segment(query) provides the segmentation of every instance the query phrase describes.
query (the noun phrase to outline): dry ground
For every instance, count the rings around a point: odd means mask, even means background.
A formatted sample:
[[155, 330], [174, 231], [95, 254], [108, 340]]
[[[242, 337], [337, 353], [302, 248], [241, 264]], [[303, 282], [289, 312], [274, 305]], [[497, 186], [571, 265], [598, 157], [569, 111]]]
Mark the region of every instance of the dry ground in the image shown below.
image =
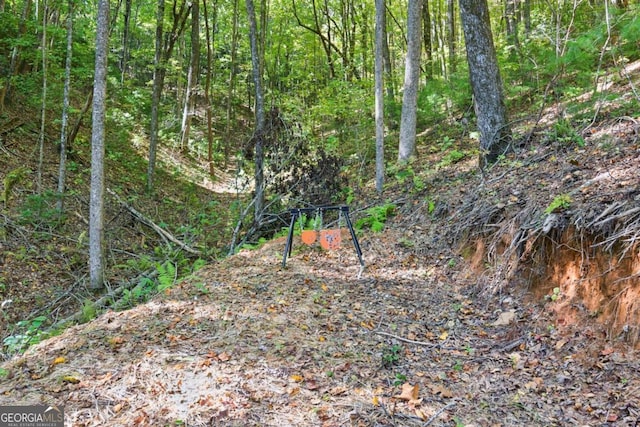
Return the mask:
[[284, 240], [276, 240], [257, 250], [245, 251], [222, 262], [205, 267], [199, 274], [150, 302], [128, 311], [106, 313], [90, 323], [75, 327], [30, 349], [25, 355], [3, 364], [10, 377], [0, 382], [0, 404], [43, 402], [65, 406], [67, 425], [79, 426], [172, 425], [256, 426], [466, 426], [636, 425], [640, 419], [640, 363], [630, 346], [602, 339], [603, 329], [593, 322], [577, 327], [557, 325], [553, 307], [563, 300], [533, 299], [514, 289], [494, 296], [483, 295], [468, 270], [456, 264], [447, 250], [420, 256], [398, 244], [407, 236], [392, 231], [364, 235], [361, 242], [367, 266], [360, 278], [356, 254], [347, 240], [339, 251], [328, 252], [294, 242], [294, 252], [285, 269], [280, 268]]

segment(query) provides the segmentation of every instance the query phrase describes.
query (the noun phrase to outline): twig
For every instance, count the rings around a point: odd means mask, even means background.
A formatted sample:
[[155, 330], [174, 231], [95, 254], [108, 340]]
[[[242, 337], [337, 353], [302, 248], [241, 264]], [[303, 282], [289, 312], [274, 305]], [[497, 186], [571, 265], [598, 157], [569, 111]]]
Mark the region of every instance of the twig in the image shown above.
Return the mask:
[[412, 340], [395, 335], [388, 333], [380, 331], [374, 331], [376, 334], [385, 336], [393, 338], [398, 340], [404, 342], [417, 345], [429, 347], [440, 347], [440, 344], [436, 344], [425, 342]]
[[439, 410], [433, 415], [424, 423], [424, 427], [425, 427], [431, 424], [441, 413], [450, 408], [456, 405], [456, 401], [452, 401], [443, 407]]
[[168, 240], [177, 245], [185, 251], [196, 255], [200, 255], [200, 251], [194, 249], [182, 242], [152, 221], [120, 198], [119, 195], [112, 190], [108, 189], [106, 191], [110, 194], [139, 221], [151, 228], [162, 237], [167, 240]]

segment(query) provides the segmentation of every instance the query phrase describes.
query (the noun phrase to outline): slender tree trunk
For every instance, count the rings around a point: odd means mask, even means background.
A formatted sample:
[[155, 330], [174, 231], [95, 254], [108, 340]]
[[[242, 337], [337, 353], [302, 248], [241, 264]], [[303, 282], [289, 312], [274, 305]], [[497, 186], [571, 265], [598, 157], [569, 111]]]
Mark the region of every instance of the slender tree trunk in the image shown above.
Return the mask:
[[163, 28], [165, 4], [164, 0], [158, 0], [158, 6], [156, 18], [156, 34], [152, 99], [150, 127], [149, 160], [147, 176], [147, 192], [152, 192], [154, 186], [153, 179], [155, 171], [156, 156], [158, 140], [159, 106], [163, 89], [166, 70], [165, 67], [171, 56], [176, 42], [183, 32], [190, 10], [183, 0], [178, 8], [177, 0], [175, 0], [173, 6], [173, 22], [171, 30], [166, 35]]
[[428, 82], [433, 76], [433, 60], [431, 30], [431, 15], [429, 9], [429, 0], [423, 0], [422, 12], [423, 34], [423, 41], [426, 59], [425, 70], [425, 78]]
[[[203, 1], [203, 10], [205, 18], [205, 24], [207, 51], [207, 57], [206, 78], [204, 91], [206, 107], [207, 133], [208, 148], [207, 153], [207, 158], [210, 179], [214, 179], [213, 145], [214, 143], [213, 135], [212, 116], [211, 83], [213, 71], [213, 49], [214, 35], [209, 24], [209, 14], [207, 10], [207, 0]], [[213, 27], [215, 27], [217, 19], [217, 1], [214, 1], [212, 5], [213, 9], [212, 14], [212, 19]]]
[[447, 36], [448, 63], [449, 65], [450, 74], [455, 73], [456, 69], [456, 32], [455, 11], [455, 7], [454, 0], [447, 0], [447, 12], [446, 16]]
[[260, 224], [262, 219], [264, 204], [264, 177], [263, 150], [264, 128], [265, 115], [262, 85], [262, 77], [260, 73], [260, 55], [258, 48], [256, 18], [253, 0], [246, 0], [246, 6], [250, 29], [249, 33], [250, 39], [255, 98], [256, 123], [253, 137], [255, 141], [255, 176], [254, 174], [255, 188], [254, 218], [255, 224]]
[[192, 4], [191, 52], [189, 64], [186, 89], [185, 94], [181, 138], [180, 146], [183, 153], [189, 150], [188, 144], [190, 135], [191, 124], [194, 107], [194, 92], [198, 84], [199, 68], [199, 56], [200, 52], [199, 37], [199, 0], [195, 0]]
[[385, 10], [382, 17], [383, 21], [382, 25], [383, 37], [383, 51], [384, 71], [387, 84], [386, 83], [387, 93], [387, 97], [392, 100], [395, 98], [396, 86], [394, 75], [394, 70], [392, 66], [391, 56], [389, 47], [387, 27], [387, 15], [386, 4], [385, 6]]
[[459, 0], [462, 25], [465, 39], [471, 84], [474, 98], [474, 106], [480, 133], [480, 163], [482, 167], [497, 160], [500, 155], [504, 154], [510, 143], [511, 132], [508, 125], [501, 78], [492, 36], [488, 6], [486, 0]]
[[41, 42], [42, 62], [42, 86], [41, 121], [41, 125], [39, 139], [39, 154], [37, 176], [37, 188], [38, 194], [42, 194], [43, 190], [42, 178], [44, 158], [44, 145], [46, 125], [46, 111], [47, 89], [47, 26], [48, 6], [46, 0], [44, 0], [42, 15], [42, 38]]
[[70, 90], [70, 81], [72, 61], [73, 35], [73, 0], [68, 0], [68, 13], [66, 22], [67, 38], [67, 46], [64, 83], [62, 115], [61, 120], [60, 153], [60, 157], [58, 183], [57, 191], [58, 195], [58, 199], [56, 204], [56, 208], [59, 214], [62, 214], [64, 207], [64, 196], [66, 189], [66, 171], [67, 149], [67, 130]]
[[89, 233], [89, 254], [90, 288], [95, 289], [100, 289], [104, 287], [104, 177], [106, 88], [109, 24], [109, 0], [98, 0], [98, 11], [96, 31], [96, 45], [92, 127], [91, 185], [90, 198]]
[[164, 29], [163, 30], [165, 4], [163, 0], [158, 0], [158, 5], [156, 19], [156, 26], [155, 49], [153, 81], [150, 126], [149, 156], [147, 178], [147, 192], [153, 192], [153, 179], [155, 171], [156, 154], [158, 141], [159, 106], [164, 76], [164, 65], [162, 60]]
[[408, 37], [405, 72], [403, 99], [401, 117], [399, 150], [398, 159], [399, 163], [404, 163], [408, 162], [415, 152], [416, 140], [417, 104], [420, 72], [421, 38], [421, 18], [422, 0], [409, 0], [408, 4], [407, 31], [407, 39]]
[[121, 84], [124, 84], [127, 65], [129, 53], [129, 42], [130, 28], [131, 6], [132, 0], [126, 0], [123, 27], [122, 46], [122, 50], [120, 60], [121, 80]]
[[384, 43], [383, 39], [385, 35], [384, 25], [385, 21], [384, 17], [385, 13], [385, 0], [375, 0], [376, 14], [375, 37], [375, 65], [374, 69], [375, 89], [375, 117], [376, 139], [376, 191], [382, 195], [384, 182], [384, 83], [384, 66], [383, 61]]
[[226, 122], [226, 131], [225, 129], [226, 141], [224, 147], [224, 163], [225, 169], [229, 160], [231, 149], [231, 134], [233, 118], [233, 102], [236, 74], [237, 40], [238, 41], [238, 0], [234, 0], [233, 11], [232, 33], [231, 38], [231, 56], [229, 78], [227, 88]]

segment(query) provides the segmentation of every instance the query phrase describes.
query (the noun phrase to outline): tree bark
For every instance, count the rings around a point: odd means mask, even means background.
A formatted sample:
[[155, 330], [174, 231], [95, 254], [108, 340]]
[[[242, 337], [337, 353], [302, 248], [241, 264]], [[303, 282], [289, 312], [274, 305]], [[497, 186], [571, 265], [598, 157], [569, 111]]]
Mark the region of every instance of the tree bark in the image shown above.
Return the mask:
[[408, 162], [415, 152], [416, 129], [417, 115], [417, 101], [419, 84], [420, 68], [421, 42], [421, 18], [422, 0], [409, 0], [408, 4], [407, 33], [407, 48], [403, 98], [400, 129], [398, 163], [404, 163]]
[[199, 32], [199, 0], [195, 0], [192, 4], [191, 53], [189, 64], [182, 122], [180, 147], [183, 152], [188, 151], [188, 145], [190, 134], [191, 124], [194, 107], [194, 98], [193, 94], [198, 84], [200, 47], [199, 42], [200, 33]]
[[90, 289], [102, 289], [104, 285], [104, 168], [105, 142], [105, 111], [108, 50], [109, 16], [109, 0], [98, 0], [98, 11], [96, 31], [96, 42], [94, 88], [93, 103], [91, 173], [89, 226], [89, 255]]
[[462, 25], [465, 39], [470, 78], [474, 99], [474, 107], [480, 135], [480, 161], [481, 167], [496, 161], [500, 155], [504, 154], [510, 143], [511, 132], [508, 125], [501, 78], [494, 46], [490, 23], [487, 0], [459, 0]]
[[154, 185], [153, 181], [155, 170], [156, 155], [158, 139], [159, 106], [164, 76], [164, 65], [162, 59], [164, 28], [163, 30], [165, 1], [163, 0], [158, 0], [158, 6], [156, 18], [156, 27], [155, 50], [153, 80], [150, 125], [150, 132], [149, 153], [147, 177], [147, 192], [152, 192]]
[[39, 153], [37, 175], [37, 190], [38, 194], [42, 194], [43, 190], [42, 178], [44, 159], [44, 145], [46, 125], [46, 111], [47, 89], [47, 24], [48, 8], [46, 0], [45, 0], [43, 5], [42, 18], [42, 37], [41, 41], [42, 61], [42, 73], [43, 77], [42, 81], [41, 106], [41, 124], [39, 138]]
[[386, 13], [385, 8], [385, 0], [376, 0], [375, 4], [376, 10], [375, 35], [375, 65], [374, 69], [375, 89], [375, 117], [376, 139], [376, 191], [382, 195], [384, 182], [384, 57], [384, 38], [386, 33], [384, 29], [385, 21], [384, 17]]
[[[205, 24], [207, 52], [207, 61], [205, 83], [204, 91], [206, 107], [207, 133], [207, 149], [208, 170], [210, 178], [213, 179], [214, 177], [213, 144], [214, 145], [212, 119], [211, 83], [213, 72], [213, 52], [214, 34], [209, 23], [209, 14], [207, 8], [207, 0], [203, 1], [203, 10], [205, 18]], [[212, 19], [213, 27], [215, 27], [217, 19], [217, 1], [213, 1]]]
[[233, 0], [233, 16], [231, 42], [231, 59], [229, 67], [229, 78], [227, 88], [226, 122], [226, 128], [225, 130], [226, 140], [224, 148], [225, 168], [227, 165], [231, 151], [231, 135], [233, 116], [233, 99], [236, 76], [237, 41], [238, 41], [238, 0]]
[[263, 150], [264, 128], [265, 117], [264, 100], [260, 62], [260, 55], [258, 47], [256, 17], [253, 0], [246, 0], [246, 7], [249, 21], [250, 29], [249, 35], [250, 39], [255, 98], [255, 115], [256, 123], [253, 137], [255, 140], [255, 169], [254, 178], [255, 184], [254, 223], [259, 224], [262, 219], [264, 204], [264, 155]]
[[57, 191], [58, 195], [58, 199], [56, 203], [56, 208], [59, 214], [62, 214], [64, 207], [64, 194], [66, 190], [66, 171], [67, 149], [67, 123], [68, 123], [70, 83], [72, 60], [73, 36], [73, 0], [68, 0], [68, 13], [66, 22], [67, 38], [67, 46], [64, 83], [63, 96], [63, 102], [61, 122], [60, 149], [60, 159]]

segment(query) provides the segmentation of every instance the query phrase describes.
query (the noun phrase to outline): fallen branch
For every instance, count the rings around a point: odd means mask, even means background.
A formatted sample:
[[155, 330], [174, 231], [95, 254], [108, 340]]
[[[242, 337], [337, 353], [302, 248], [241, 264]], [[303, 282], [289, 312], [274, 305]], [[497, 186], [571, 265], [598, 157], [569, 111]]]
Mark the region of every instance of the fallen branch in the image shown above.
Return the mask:
[[441, 413], [450, 408], [456, 405], [456, 401], [452, 401], [443, 407], [439, 410], [426, 421], [423, 426], [425, 427], [431, 424]]
[[[91, 304], [97, 309], [105, 309], [123, 295], [126, 290], [130, 290], [139, 284], [142, 278], [154, 279], [158, 274], [157, 269], [150, 269], [140, 274], [134, 279], [124, 283], [118, 287], [108, 292], [97, 300]], [[65, 318], [54, 323], [50, 328], [50, 330], [54, 330], [64, 328], [76, 323], [80, 323], [83, 319], [85, 315], [83, 311], [79, 309], [79, 311]]]
[[429, 347], [440, 347], [440, 344], [436, 344], [425, 342], [412, 340], [388, 333], [379, 331], [374, 331], [376, 334], [385, 336], [393, 338], [399, 341], [412, 344]]
[[135, 219], [152, 229], [164, 239], [169, 241], [177, 245], [183, 250], [192, 254], [198, 255], [202, 252], [192, 248], [172, 235], [170, 233], [163, 229], [152, 221], [123, 200], [113, 191], [107, 188], [107, 192], [113, 196], [120, 204], [132, 214]]

